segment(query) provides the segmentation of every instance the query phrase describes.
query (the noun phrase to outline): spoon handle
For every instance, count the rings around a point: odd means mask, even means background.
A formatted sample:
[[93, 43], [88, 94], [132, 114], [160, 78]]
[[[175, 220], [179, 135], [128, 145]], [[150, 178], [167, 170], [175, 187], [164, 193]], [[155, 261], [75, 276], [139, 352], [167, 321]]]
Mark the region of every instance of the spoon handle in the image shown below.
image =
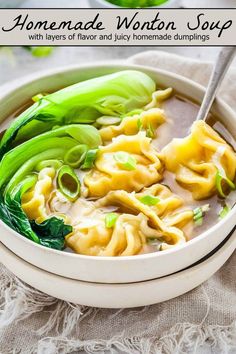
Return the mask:
[[216, 95], [217, 91], [220, 86], [223, 79], [233, 59], [235, 52], [236, 47], [223, 47], [220, 52], [218, 56], [212, 72], [208, 86], [201, 106], [197, 117], [196, 120], [203, 120], [205, 121], [207, 117], [212, 105]]

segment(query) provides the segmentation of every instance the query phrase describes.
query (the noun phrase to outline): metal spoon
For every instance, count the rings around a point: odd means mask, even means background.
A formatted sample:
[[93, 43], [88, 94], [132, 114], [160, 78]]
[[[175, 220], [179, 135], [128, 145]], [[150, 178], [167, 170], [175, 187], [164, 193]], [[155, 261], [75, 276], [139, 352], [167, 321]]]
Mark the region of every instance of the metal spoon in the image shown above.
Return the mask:
[[235, 54], [236, 47], [223, 47], [220, 52], [218, 56], [212, 72], [208, 86], [198, 114], [196, 120], [206, 120], [214, 100], [217, 92], [232, 61]]

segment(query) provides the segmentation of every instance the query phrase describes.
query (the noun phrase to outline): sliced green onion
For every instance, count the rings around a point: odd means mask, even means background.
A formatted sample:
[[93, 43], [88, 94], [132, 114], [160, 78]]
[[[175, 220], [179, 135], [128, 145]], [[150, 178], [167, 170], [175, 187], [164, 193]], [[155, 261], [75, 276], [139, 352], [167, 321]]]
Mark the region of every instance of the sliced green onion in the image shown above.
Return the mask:
[[197, 209], [194, 209], [193, 213], [194, 215], [193, 219], [195, 223], [197, 226], [201, 226], [203, 222], [203, 214], [201, 208], [196, 208]]
[[95, 121], [100, 125], [105, 126], [113, 125], [117, 124], [121, 122], [121, 118], [117, 117], [109, 116], [103, 116], [99, 118]]
[[129, 112], [130, 113], [125, 114], [124, 118], [127, 117], [128, 117], [140, 114], [143, 112], [143, 109], [135, 109]]
[[85, 157], [83, 165], [79, 168], [83, 169], [91, 169], [94, 165], [94, 163], [96, 159], [98, 151], [98, 149], [90, 149], [92, 150], [88, 150]]
[[158, 251], [163, 251], [163, 244], [162, 242], [158, 248]]
[[62, 162], [56, 159], [51, 159], [53, 160], [47, 160], [39, 162], [36, 166], [35, 170], [39, 172], [40, 171], [45, 168], [55, 168], [53, 169], [57, 170], [62, 166]]
[[155, 136], [155, 131], [152, 124], [150, 123], [149, 122], [146, 130], [146, 133], [147, 137], [152, 138], [156, 137]]
[[111, 228], [114, 227], [115, 224], [117, 220], [118, 216], [118, 214], [114, 213], [108, 213], [105, 217], [105, 224], [107, 228]]
[[58, 173], [57, 180], [58, 187], [61, 193], [69, 199], [69, 200], [74, 201], [79, 197], [80, 193], [80, 182], [77, 176], [71, 167], [67, 165], [63, 165], [60, 169]]
[[38, 57], [44, 57], [48, 56], [53, 52], [53, 48], [52, 47], [44, 46], [40, 47], [36, 47], [26, 46], [26, 49], [30, 51], [31, 52], [33, 56]]
[[136, 160], [133, 156], [126, 152], [118, 152], [114, 154], [114, 158], [118, 165], [127, 170], [135, 170], [136, 168], [136, 164], [137, 164]]
[[147, 239], [147, 243], [150, 245], [156, 246], [160, 246], [160, 241], [156, 238], [152, 237], [148, 237]]
[[137, 121], [137, 125], [138, 131], [141, 131], [143, 128], [142, 120], [140, 116]]
[[154, 206], [158, 203], [160, 202], [160, 198], [150, 195], [146, 195], [144, 196], [140, 198], [139, 197], [140, 202], [141, 202], [146, 205], [150, 206]]
[[35, 102], [37, 102], [41, 100], [44, 96], [41, 92], [40, 94], [38, 94], [32, 97], [32, 100]]
[[64, 158], [65, 163], [70, 166], [74, 168], [78, 168], [83, 162], [85, 160], [86, 154], [88, 151], [88, 146], [84, 144], [80, 144], [82, 145], [78, 145], [70, 149], [66, 154]]
[[203, 217], [204, 217], [206, 212], [210, 210], [209, 204], [205, 204], [207, 205], [203, 205], [202, 207], [198, 207], [193, 210], [193, 219], [195, 223], [195, 225], [200, 226], [202, 225], [203, 221]]
[[220, 210], [219, 215], [219, 217], [222, 219], [228, 214], [231, 209], [230, 209], [228, 205], [226, 205]]
[[218, 170], [216, 174], [216, 179], [215, 181], [217, 190], [221, 197], [226, 198], [226, 196], [223, 190], [222, 186], [222, 182], [226, 182], [230, 189], [235, 190], [236, 188], [235, 184], [228, 178], [223, 176], [222, 175], [219, 170]]

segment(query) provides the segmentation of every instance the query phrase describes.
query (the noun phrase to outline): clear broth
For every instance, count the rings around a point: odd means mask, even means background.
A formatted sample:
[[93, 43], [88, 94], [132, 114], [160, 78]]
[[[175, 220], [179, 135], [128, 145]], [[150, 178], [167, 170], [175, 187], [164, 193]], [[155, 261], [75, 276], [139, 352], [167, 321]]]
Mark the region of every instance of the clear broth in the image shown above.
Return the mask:
[[[157, 138], [151, 143], [159, 150], [169, 143], [174, 138], [182, 138], [189, 134], [191, 125], [196, 119], [200, 106], [187, 99], [176, 94], [162, 103], [162, 107], [168, 120], [157, 129]], [[170, 188], [172, 192], [178, 195], [184, 199], [185, 204], [182, 210], [187, 209], [192, 209], [206, 204], [210, 204], [210, 210], [206, 213], [202, 226], [197, 226], [192, 223], [188, 224], [183, 231], [184, 231], [188, 241], [189, 240], [199, 235], [204, 231], [212, 227], [218, 220], [218, 215], [224, 203], [221, 199], [216, 196], [200, 201], [195, 201], [190, 192], [183, 188], [176, 182], [173, 174], [167, 171], [164, 172], [164, 177], [161, 183], [166, 185]], [[234, 139], [227, 129], [213, 116], [209, 114], [208, 123], [235, 149], [236, 144]], [[0, 133], [0, 140], [11, 121], [27, 108], [33, 104], [29, 101], [12, 114], [1, 126]], [[150, 245], [146, 245], [140, 253], [147, 253], [157, 251], [156, 246]], [[73, 252], [72, 250], [66, 248], [66, 251]]]

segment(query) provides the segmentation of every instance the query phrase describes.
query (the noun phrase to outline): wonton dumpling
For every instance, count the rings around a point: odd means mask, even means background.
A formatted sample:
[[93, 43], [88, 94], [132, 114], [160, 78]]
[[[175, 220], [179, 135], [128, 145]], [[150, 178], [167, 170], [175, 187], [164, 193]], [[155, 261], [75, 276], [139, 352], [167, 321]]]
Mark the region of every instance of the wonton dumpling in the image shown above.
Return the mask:
[[158, 183], [151, 186], [152, 187], [144, 188], [140, 193], [136, 193], [135, 196], [139, 199], [146, 195], [150, 195], [156, 197], [158, 197], [160, 200], [156, 205], [152, 206], [156, 213], [159, 217], [162, 217], [174, 211], [178, 208], [182, 206], [184, 202], [182, 198], [173, 193], [172, 193], [170, 189], [164, 185]]
[[184, 202], [182, 198], [175, 194], [171, 192], [171, 191], [168, 187], [161, 184], [156, 184], [148, 188], [144, 188], [141, 193], [136, 193], [135, 196], [139, 199], [146, 195], [150, 195], [159, 198], [160, 200], [157, 204], [149, 207], [168, 225], [171, 226], [175, 226], [181, 229], [188, 223], [193, 221], [193, 212], [191, 209], [185, 210], [178, 210], [183, 206]]
[[[100, 148], [98, 154], [95, 164], [95, 166], [84, 178], [85, 185], [88, 189], [89, 196], [96, 197], [101, 197], [107, 194], [109, 191], [122, 189], [129, 192], [136, 191], [140, 191], [143, 187], [152, 185], [160, 180], [162, 176], [162, 165], [158, 157], [158, 152], [151, 146], [151, 139], [146, 137], [144, 132], [141, 132], [133, 136], [128, 136], [122, 135], [116, 138], [108, 145]], [[136, 167], [132, 170], [125, 169], [115, 160], [114, 155], [117, 152], [128, 152], [136, 161]]]
[[87, 200], [82, 198], [79, 198], [72, 207], [69, 212], [74, 231], [66, 237], [66, 242], [67, 246], [73, 249], [77, 253], [89, 255], [104, 256], [134, 255], [140, 251], [146, 239], [140, 230], [140, 223], [147, 219], [143, 214], [138, 216], [117, 213], [118, 218], [113, 228], [106, 228], [105, 217], [110, 210], [114, 210], [114, 207], [110, 208], [110, 206], [102, 208], [97, 207], [96, 202]]
[[92, 225], [82, 223], [75, 227], [75, 232], [66, 237], [66, 242], [68, 246], [78, 253], [87, 255], [100, 256], [125, 256], [137, 254], [145, 243], [145, 237], [140, 229], [142, 222], [147, 219], [141, 214], [137, 216], [127, 214], [123, 214], [118, 217], [114, 228], [106, 228], [105, 223], [104, 216], [97, 220]]
[[148, 104], [146, 105], [145, 109], [149, 109], [155, 107], [159, 107], [161, 102], [163, 101], [169, 98], [170, 98], [171, 94], [172, 94], [173, 90], [172, 88], [168, 88], [163, 90], [158, 90], [153, 93], [152, 96], [152, 101]]
[[216, 182], [215, 184], [216, 175], [218, 168], [223, 169], [223, 173], [231, 180], [235, 179], [236, 167], [236, 155], [232, 148], [208, 125], [202, 121], [198, 121], [193, 124], [190, 135], [182, 139], [175, 139], [163, 149], [162, 153], [164, 162], [167, 170], [171, 172], [175, 173], [176, 179], [183, 187], [191, 191], [194, 199], [203, 199], [212, 196], [216, 191]]
[[[138, 254], [146, 243], [148, 238], [155, 238], [160, 242], [162, 250], [169, 248], [187, 241], [181, 228], [193, 219], [193, 214], [192, 210], [186, 210], [178, 211], [183, 204], [183, 200], [174, 194], [165, 186], [157, 184], [149, 188], [145, 188], [141, 193], [128, 193], [122, 190], [112, 191], [106, 196], [95, 201], [91, 201], [81, 198], [75, 202], [69, 214], [73, 222], [74, 232], [66, 237], [67, 246], [71, 248], [76, 252], [81, 254], [103, 256], [121, 256]], [[149, 206], [144, 204], [139, 200], [145, 195], [150, 195], [159, 197], [160, 201], [154, 206]], [[112, 210], [116, 212], [117, 218], [115, 225], [110, 228], [106, 228], [105, 218], [107, 213]]]
[[99, 132], [103, 142], [107, 142], [112, 140], [115, 137], [122, 134], [127, 135], [134, 135], [138, 133], [142, 129], [147, 129], [151, 126], [154, 131], [158, 128], [157, 127], [165, 122], [165, 118], [164, 111], [158, 108], [154, 108], [144, 111], [140, 114], [135, 115], [130, 117], [126, 117], [122, 119], [121, 123], [117, 126], [113, 125], [100, 129]]
[[34, 220], [39, 223], [42, 223], [48, 216], [47, 210], [46, 203], [53, 189], [53, 180], [55, 176], [55, 172], [54, 168], [45, 168], [40, 171], [38, 175], [38, 180], [33, 188], [24, 194], [22, 198], [22, 207], [24, 211], [30, 220]]
[[[108, 205], [119, 206], [119, 211], [123, 213], [128, 213], [139, 214], [141, 213], [146, 216], [148, 220], [148, 224], [152, 229], [152, 237], [158, 238], [162, 239], [166, 243], [170, 245], [175, 245], [180, 244], [186, 242], [184, 234], [181, 230], [176, 227], [173, 227], [163, 222], [162, 218], [159, 218], [155, 210], [151, 207], [144, 204], [140, 201], [135, 193], [128, 193], [122, 190], [117, 191], [112, 191], [103, 198], [94, 203], [98, 207], [106, 206]], [[193, 216], [192, 210], [190, 215]]]

